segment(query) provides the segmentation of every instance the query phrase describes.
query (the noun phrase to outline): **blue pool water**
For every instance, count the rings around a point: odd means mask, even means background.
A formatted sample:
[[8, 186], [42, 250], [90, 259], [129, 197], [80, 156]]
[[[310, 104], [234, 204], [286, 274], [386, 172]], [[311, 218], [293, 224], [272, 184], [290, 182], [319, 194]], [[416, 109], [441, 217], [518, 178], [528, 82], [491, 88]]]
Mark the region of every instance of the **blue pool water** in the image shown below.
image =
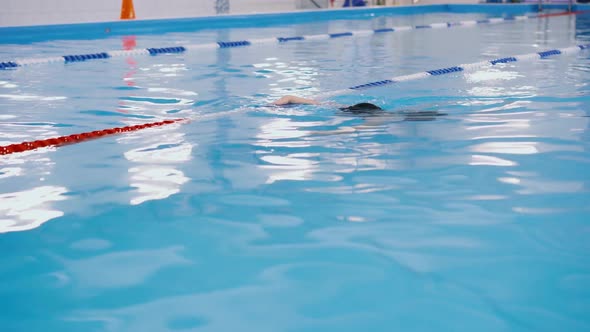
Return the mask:
[[[410, 31], [372, 36], [157, 56], [136, 56], [69, 64], [47, 64], [0, 71], [0, 145], [178, 117], [194, 118], [191, 123], [135, 132], [67, 146], [0, 157], [0, 325], [3, 331], [590, 331], [590, 171], [590, 53], [586, 51], [530, 63], [507, 64], [474, 72], [434, 77], [333, 97], [324, 106], [263, 107], [270, 101], [289, 93], [309, 97], [328, 91], [417, 72], [590, 42], [590, 15], [576, 15], [461, 28]], [[0, 59], [76, 54], [134, 47], [159, 47], [229, 40], [301, 35], [496, 17], [503, 13], [479, 12], [429, 12], [412, 15], [379, 14], [295, 23], [272, 23], [239, 27], [117, 35], [91, 40], [68, 38], [0, 44]], [[432, 110], [447, 114], [425, 121], [405, 121], [400, 115], [374, 120], [340, 115], [333, 104], [349, 104], [370, 101], [392, 112]], [[331, 134], [337, 129], [359, 126], [353, 133]]]

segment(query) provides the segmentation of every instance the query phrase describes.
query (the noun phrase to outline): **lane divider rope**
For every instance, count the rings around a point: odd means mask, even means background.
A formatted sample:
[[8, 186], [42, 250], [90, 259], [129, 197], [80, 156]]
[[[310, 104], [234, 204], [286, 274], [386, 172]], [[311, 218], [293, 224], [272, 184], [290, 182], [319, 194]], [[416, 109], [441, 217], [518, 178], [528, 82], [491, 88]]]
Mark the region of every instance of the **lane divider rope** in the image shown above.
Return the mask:
[[320, 94], [315, 98], [322, 99], [348, 93], [352, 91], [363, 90], [371, 88], [394, 84], [402, 82], [415, 80], [433, 76], [437, 76], [461, 72], [469, 72], [478, 70], [487, 67], [492, 67], [498, 64], [503, 64], [517, 62], [535, 61], [562, 54], [566, 55], [571, 54], [575, 54], [582, 50], [590, 49], [590, 44], [584, 44], [565, 48], [549, 50], [535, 53], [531, 53], [501, 58], [466, 64], [462, 64], [445, 68], [431, 70], [408, 75], [398, 76], [378, 81], [352, 86], [345, 89], [331, 91]]
[[136, 125], [126, 126], [81, 133], [39, 140], [25, 142], [3, 146], [0, 146], [0, 155], [5, 155], [33, 150], [44, 147], [57, 147], [65, 145], [79, 143], [90, 140], [112, 135], [123, 133], [136, 131], [149, 128], [163, 126], [175, 123], [179, 123], [184, 121], [188, 121], [188, 119], [170, 119], [172, 120], [167, 120]]
[[569, 15], [576, 15], [589, 11], [573, 11], [575, 12], [513, 16], [502, 18], [493, 18], [478, 20], [469, 20], [454, 22], [434, 23], [425, 25], [409, 26], [398, 26], [369, 30], [358, 30], [338, 33], [307, 35], [287, 37], [275, 37], [236, 41], [221, 41], [213, 43], [197, 44], [182, 46], [151, 48], [128, 50], [114, 50], [110, 51], [86, 54], [69, 55], [41, 58], [23, 58], [4, 62], [0, 62], [0, 70], [7, 70], [29, 65], [51, 63], [71, 63], [116, 57], [147, 55], [176, 54], [191, 51], [244, 47], [253, 45], [274, 44], [281, 44], [294, 41], [304, 41], [325, 40], [346, 37], [361, 37], [384, 33], [414, 30], [448, 28], [486, 24], [495, 24], [504, 22], [525, 20], [529, 19]]
[[[481, 68], [494, 66], [498, 64], [539, 60], [563, 54], [572, 54], [577, 53], [582, 50], [590, 49], [590, 44], [584, 44], [570, 47], [520, 55], [473, 63], [426, 71], [392, 78], [349, 87], [350, 88], [328, 92], [317, 96], [318, 100], [333, 96], [371, 88], [384, 86], [406, 81], [416, 80], [428, 77], [444, 75], [452, 73], [473, 71]], [[186, 123], [197, 119], [185, 118], [175, 119], [130, 126], [112, 128], [89, 132], [40, 140], [25, 142], [3, 146], [0, 146], [0, 155], [6, 155], [33, 150], [44, 147], [57, 147], [65, 145], [78, 143], [111, 135], [135, 131], [177, 123]], [[198, 119], [203, 119], [238, 113], [251, 109], [247, 107], [243, 107], [235, 110], [217, 113], [199, 115]]]

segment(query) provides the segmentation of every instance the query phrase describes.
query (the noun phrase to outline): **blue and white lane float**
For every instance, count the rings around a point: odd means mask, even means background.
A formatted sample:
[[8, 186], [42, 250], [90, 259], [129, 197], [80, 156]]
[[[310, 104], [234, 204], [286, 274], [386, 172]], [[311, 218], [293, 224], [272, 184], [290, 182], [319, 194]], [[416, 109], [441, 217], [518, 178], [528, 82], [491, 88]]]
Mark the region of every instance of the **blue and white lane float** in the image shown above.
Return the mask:
[[457, 73], [473, 72], [481, 69], [490, 68], [499, 64], [515, 63], [522, 62], [531, 62], [540, 60], [559, 55], [569, 55], [579, 53], [580, 51], [590, 49], [590, 44], [579, 45], [560, 49], [555, 49], [534, 53], [525, 54], [465, 64], [461, 64], [454, 66], [426, 71], [407, 75], [398, 76], [378, 81], [352, 86], [345, 89], [331, 91], [319, 94], [316, 98], [320, 99], [324, 99], [335, 96], [372, 88], [395, 84], [403, 82], [421, 79], [429, 77]]
[[[454, 22], [434, 23], [425, 25], [409, 26], [396, 26], [388, 28], [384, 28], [368, 30], [358, 30], [338, 33], [307, 35], [288, 37], [277, 37], [235, 41], [223, 41], [210, 43], [168, 47], [138, 49], [130, 50], [117, 50], [85, 54], [79, 54], [40, 58], [25, 58], [17, 59], [12, 61], [0, 62], [0, 70], [12, 69], [28, 65], [52, 63], [70, 63], [118, 57], [147, 55], [176, 54], [191, 51], [198, 51], [218, 49], [243, 47], [255, 45], [276, 44], [281, 44], [290, 42], [311, 41], [326, 40], [345, 37], [363, 37], [385, 33], [427, 29], [435, 29], [472, 26], [486, 24], [496, 24], [504, 22], [520, 21], [530, 19], [546, 17], [547, 14], [533, 15], [513, 16], [502, 18], [493, 18], [478, 20], [469, 20]], [[567, 13], [549, 14], [554, 16], [563, 15], [575, 15], [583, 12], [571, 12]]]

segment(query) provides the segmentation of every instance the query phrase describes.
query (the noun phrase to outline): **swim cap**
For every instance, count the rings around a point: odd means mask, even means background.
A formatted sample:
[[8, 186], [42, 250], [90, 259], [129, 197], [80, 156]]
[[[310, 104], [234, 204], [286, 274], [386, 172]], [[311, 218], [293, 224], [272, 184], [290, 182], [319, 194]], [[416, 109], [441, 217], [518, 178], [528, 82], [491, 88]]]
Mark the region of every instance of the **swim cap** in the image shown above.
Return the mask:
[[343, 111], [348, 113], [359, 114], [371, 114], [383, 111], [383, 109], [378, 106], [375, 105], [370, 103], [361, 103], [350, 106], [341, 108], [338, 108]]

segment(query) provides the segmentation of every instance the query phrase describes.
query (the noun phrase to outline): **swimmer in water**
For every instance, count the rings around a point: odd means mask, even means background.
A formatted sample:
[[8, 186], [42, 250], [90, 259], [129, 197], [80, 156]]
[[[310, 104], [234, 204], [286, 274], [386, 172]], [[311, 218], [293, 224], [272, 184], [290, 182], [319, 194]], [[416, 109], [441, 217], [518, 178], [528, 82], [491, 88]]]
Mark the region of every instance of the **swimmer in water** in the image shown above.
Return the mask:
[[[448, 114], [435, 111], [419, 111], [405, 110], [393, 112], [389, 112], [378, 106], [371, 103], [364, 102], [349, 106], [338, 107], [342, 115], [351, 115], [363, 117], [365, 121], [363, 124], [351, 127], [342, 127], [334, 131], [318, 132], [312, 132], [315, 134], [334, 134], [352, 132], [364, 129], [370, 129], [401, 118], [401, 121], [433, 121], [439, 116], [444, 116]], [[273, 105], [281, 106], [301, 104], [314, 105], [320, 105], [321, 103], [315, 100], [291, 95], [287, 95], [273, 102]]]

